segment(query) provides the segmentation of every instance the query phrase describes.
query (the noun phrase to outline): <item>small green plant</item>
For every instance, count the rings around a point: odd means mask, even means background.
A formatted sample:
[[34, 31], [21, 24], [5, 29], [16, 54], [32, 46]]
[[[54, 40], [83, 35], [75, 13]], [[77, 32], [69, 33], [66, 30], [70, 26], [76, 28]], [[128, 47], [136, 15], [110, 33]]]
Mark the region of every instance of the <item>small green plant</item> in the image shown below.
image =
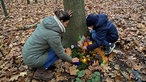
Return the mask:
[[85, 70], [82, 70], [77, 72], [78, 77], [83, 77], [85, 74]]
[[91, 75], [91, 79], [87, 80], [87, 82], [101, 82], [100, 73], [99, 72], [95, 72]]
[[77, 78], [76, 77], [75, 82], [81, 82], [83, 81], [79, 78]]
[[79, 79], [85, 75], [85, 70], [80, 70], [82, 71], [78, 71], [77, 74], [77, 79], [76, 77], [75, 82], [83, 82], [81, 81], [83, 80]]

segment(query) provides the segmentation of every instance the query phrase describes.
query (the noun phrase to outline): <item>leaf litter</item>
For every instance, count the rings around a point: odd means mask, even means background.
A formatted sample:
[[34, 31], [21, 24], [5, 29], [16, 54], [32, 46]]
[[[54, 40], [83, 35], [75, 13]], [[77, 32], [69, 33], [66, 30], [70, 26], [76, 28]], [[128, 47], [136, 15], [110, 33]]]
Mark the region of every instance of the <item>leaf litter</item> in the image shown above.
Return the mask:
[[[113, 52], [114, 54], [109, 59], [109, 63], [102, 67], [97, 66], [99, 65], [91, 66], [85, 70], [85, 77], [90, 78], [90, 74], [91, 75], [93, 70], [98, 70], [102, 72], [103, 74], [102, 81], [109, 82], [114, 82], [114, 81], [118, 82], [127, 81], [132, 82], [136, 79], [139, 81], [146, 81], [146, 75], [145, 77], [146, 71], [146, 31], [146, 10], [145, 1], [143, 0], [131, 0], [133, 1], [127, 0], [111, 0], [113, 1], [107, 0], [106, 1], [100, 0], [85, 0], [85, 4], [86, 16], [90, 13], [97, 13], [95, 14], [103, 13], [107, 14], [110, 20], [115, 24], [118, 29], [119, 33], [119, 39], [117, 43], [116, 42], [117, 47]], [[40, 22], [42, 18], [53, 15], [53, 11], [58, 7], [62, 7], [63, 9], [63, 5], [62, 0], [61, 0], [56, 4], [55, 5], [53, 0], [49, 0], [45, 6], [42, 0], [35, 4], [32, 2], [28, 5], [27, 6], [26, 1], [20, 0], [11, 0], [13, 1], [7, 0], [6, 3], [7, 9], [9, 13], [10, 17], [9, 19], [3, 20], [4, 18], [2, 14], [2, 12], [0, 15], [1, 20], [0, 21], [0, 50], [3, 52], [0, 52], [0, 65], [1, 63], [0, 70], [1, 68], [0, 75], [0, 81], [28, 82], [29, 81], [35, 82], [39, 82], [39, 81], [32, 79], [33, 72], [32, 71], [28, 71], [28, 67], [23, 63], [21, 52], [22, 47], [26, 40], [34, 30], [34, 28], [33, 28], [26, 30], [18, 30], [16, 29], [21, 28], [27, 25], [32, 25], [32, 24]], [[72, 81], [75, 79], [77, 70], [76, 67], [59, 60], [57, 63], [55, 71], [56, 75], [56, 78], [52, 78], [52, 82], [58, 81]], [[2, 10], [3, 9], [0, 9], [1, 12]], [[70, 70], [74, 70], [73, 72]]]

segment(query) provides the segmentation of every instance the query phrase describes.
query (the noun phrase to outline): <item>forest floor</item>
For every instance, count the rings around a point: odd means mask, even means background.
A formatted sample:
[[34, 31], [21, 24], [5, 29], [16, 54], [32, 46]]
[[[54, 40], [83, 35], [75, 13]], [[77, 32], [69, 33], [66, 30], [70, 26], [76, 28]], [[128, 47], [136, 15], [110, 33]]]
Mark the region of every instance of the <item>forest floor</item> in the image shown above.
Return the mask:
[[[144, 0], [85, 0], [85, 12], [87, 16], [90, 13], [97, 13], [95, 14], [103, 13], [107, 14], [110, 20], [114, 23], [117, 28], [119, 32], [119, 38], [116, 44], [117, 46], [115, 50], [113, 51], [114, 55], [110, 58], [109, 59], [108, 65], [104, 66], [104, 71], [102, 75], [102, 82], [146, 82], [146, 1]], [[43, 1], [39, 1], [36, 5], [33, 1], [31, 4], [27, 5], [26, 0], [5, 0], [6, 5], [8, 13], [9, 13], [9, 18], [5, 19], [2, 12], [2, 8], [0, 8], [0, 82], [40, 82], [32, 78], [33, 72], [28, 70], [28, 67], [23, 63], [22, 56], [22, 47], [26, 40], [31, 34], [34, 30], [36, 26], [34, 25], [37, 24], [44, 17], [53, 15], [53, 11], [57, 8], [59, 7], [63, 8], [63, 4], [61, 0], [56, 4], [53, 0], [49, 0], [45, 6]], [[56, 62], [60, 64], [57, 67], [54, 72], [56, 76], [50, 81], [47, 82], [73, 82], [73, 80], [77, 76], [73, 76], [68, 73], [66, 73], [64, 67], [63, 68], [64, 63], [60, 60]], [[30, 26], [30, 25], [34, 26], [34, 28], [26, 29], [21, 29], [24, 27]]]

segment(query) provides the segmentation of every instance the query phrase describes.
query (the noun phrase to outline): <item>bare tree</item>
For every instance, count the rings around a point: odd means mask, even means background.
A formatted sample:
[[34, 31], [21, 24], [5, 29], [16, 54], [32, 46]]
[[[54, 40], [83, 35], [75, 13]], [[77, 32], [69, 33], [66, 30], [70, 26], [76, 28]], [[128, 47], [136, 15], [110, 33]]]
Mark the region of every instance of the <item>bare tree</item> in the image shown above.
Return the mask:
[[35, 3], [39, 3], [37, 2], [39, 1], [35, 0]]
[[27, 0], [27, 4], [30, 4], [30, 0]]
[[5, 17], [9, 17], [8, 16], [7, 10], [5, 5], [4, 0], [0, 0], [1, 1], [2, 9], [3, 7], [3, 12], [5, 16]]

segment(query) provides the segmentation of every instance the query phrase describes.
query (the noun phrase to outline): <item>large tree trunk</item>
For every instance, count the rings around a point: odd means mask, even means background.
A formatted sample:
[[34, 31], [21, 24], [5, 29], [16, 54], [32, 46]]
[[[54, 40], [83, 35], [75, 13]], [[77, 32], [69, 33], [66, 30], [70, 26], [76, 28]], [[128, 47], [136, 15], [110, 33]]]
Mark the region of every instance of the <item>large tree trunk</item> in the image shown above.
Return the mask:
[[5, 4], [3, 0], [0, 0], [1, 1], [2, 9], [3, 7], [3, 12], [6, 18], [8, 15]]
[[85, 14], [85, 9], [84, 0], [63, 0], [63, 2], [65, 10], [71, 10], [73, 11], [73, 15], [67, 28], [66, 29], [67, 32], [63, 35], [63, 43], [65, 46], [66, 47], [70, 47], [70, 45], [75, 45], [77, 42], [78, 41], [80, 40], [80, 36], [81, 38], [85, 33], [87, 30], [85, 22], [85, 17], [86, 19]]
[[70, 47], [70, 45], [74, 45], [81, 39], [78, 37], [82, 37], [87, 30], [85, 23], [85, 17], [86, 19], [85, 14], [85, 9], [84, 0], [63, 0], [63, 2], [65, 10], [71, 10], [73, 11], [73, 15], [67, 28], [66, 29], [67, 32], [63, 35], [63, 41], [62, 41], [65, 46], [66, 47]]

